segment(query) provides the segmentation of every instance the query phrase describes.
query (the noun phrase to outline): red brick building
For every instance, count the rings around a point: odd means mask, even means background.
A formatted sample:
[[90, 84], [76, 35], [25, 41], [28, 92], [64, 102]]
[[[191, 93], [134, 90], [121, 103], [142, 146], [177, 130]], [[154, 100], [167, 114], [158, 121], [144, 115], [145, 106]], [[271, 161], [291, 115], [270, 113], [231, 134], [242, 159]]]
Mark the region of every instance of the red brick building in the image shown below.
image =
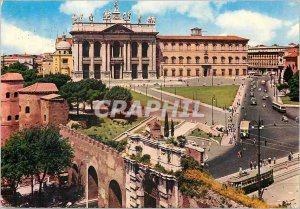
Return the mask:
[[19, 97], [18, 90], [24, 87], [24, 81], [22, 75], [18, 73], [7, 73], [1, 76], [1, 144], [2, 146], [12, 133], [19, 130]]
[[286, 49], [285, 52], [285, 57], [284, 55], [285, 62], [284, 69], [285, 69], [289, 66], [291, 66], [291, 68], [293, 71], [293, 73], [296, 73], [298, 69], [299, 55], [299, 45], [292, 45], [292, 46]]

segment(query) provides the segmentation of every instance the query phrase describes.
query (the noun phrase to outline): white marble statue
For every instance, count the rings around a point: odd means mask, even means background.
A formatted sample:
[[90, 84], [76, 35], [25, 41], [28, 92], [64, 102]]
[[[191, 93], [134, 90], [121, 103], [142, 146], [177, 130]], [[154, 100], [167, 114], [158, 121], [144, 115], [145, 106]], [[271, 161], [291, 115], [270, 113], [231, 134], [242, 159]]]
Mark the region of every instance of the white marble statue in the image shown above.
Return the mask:
[[90, 22], [93, 22], [94, 21], [94, 17], [92, 13], [91, 13], [89, 17]]
[[138, 18], [138, 24], [141, 24], [142, 22], [142, 18], [141, 14]]
[[131, 12], [128, 12], [127, 17], [129, 21], [131, 18]]
[[82, 22], [83, 20], [83, 14], [80, 14], [79, 21]]
[[123, 20], [126, 20], [126, 12], [123, 12]]
[[76, 23], [78, 20], [78, 18], [76, 14], [73, 14], [72, 19], [72, 24]]
[[156, 22], [156, 17], [152, 16], [149, 16], [147, 19], [147, 23], [150, 24], [155, 24]]
[[118, 0], [115, 0], [114, 7], [114, 11], [117, 12], [119, 11]]

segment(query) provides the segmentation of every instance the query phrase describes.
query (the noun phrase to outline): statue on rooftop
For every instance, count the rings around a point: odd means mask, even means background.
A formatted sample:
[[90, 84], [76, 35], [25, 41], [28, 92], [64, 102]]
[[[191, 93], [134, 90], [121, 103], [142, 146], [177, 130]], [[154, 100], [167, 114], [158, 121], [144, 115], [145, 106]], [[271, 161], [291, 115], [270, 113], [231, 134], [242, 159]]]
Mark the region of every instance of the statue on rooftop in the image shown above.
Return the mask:
[[131, 20], [131, 12], [128, 12], [127, 16], [128, 20]]
[[83, 20], [83, 14], [80, 14], [79, 21], [82, 22]]
[[115, 12], [119, 12], [118, 0], [115, 0], [114, 6], [114, 10]]
[[72, 19], [72, 24], [76, 23], [78, 20], [78, 18], [76, 14], [73, 14]]
[[123, 20], [126, 20], [126, 12], [124, 12], [123, 15]]
[[138, 24], [141, 24], [142, 22], [142, 18], [141, 14], [138, 18]]
[[94, 17], [92, 13], [91, 13], [89, 17], [90, 22], [93, 22], [94, 21]]

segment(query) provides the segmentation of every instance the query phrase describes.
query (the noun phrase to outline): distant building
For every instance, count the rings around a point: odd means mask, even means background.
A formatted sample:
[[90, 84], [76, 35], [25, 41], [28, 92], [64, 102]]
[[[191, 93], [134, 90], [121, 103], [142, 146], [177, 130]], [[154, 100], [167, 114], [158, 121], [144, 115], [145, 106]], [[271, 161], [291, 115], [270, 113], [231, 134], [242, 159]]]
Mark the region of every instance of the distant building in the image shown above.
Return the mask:
[[6, 140], [8, 139], [11, 134], [19, 130], [19, 95], [18, 90], [24, 87], [24, 81], [22, 75], [18, 73], [7, 73], [1, 76], [1, 131], [1, 145], [5, 144]]
[[259, 45], [258, 46], [249, 48], [248, 53], [249, 72], [250, 71], [262, 74], [267, 72], [275, 74], [280, 76], [284, 67], [284, 58], [285, 50], [289, 47], [287, 46], [279, 46], [275, 44], [271, 46]]
[[[55, 45], [56, 50], [52, 55], [52, 63], [51, 74], [63, 74], [72, 76], [73, 63], [72, 62], [72, 53], [70, 39], [67, 40], [65, 35], [63, 35], [61, 39], [57, 39], [57, 41]], [[48, 58], [46, 62], [50, 61]]]
[[158, 36], [161, 59], [160, 68], [160, 76], [169, 77], [186, 77], [195, 76], [197, 77], [202, 76], [234, 76], [247, 75], [247, 70], [248, 66], [247, 59], [247, 44], [250, 39], [243, 38], [236, 36], [202, 36], [202, 28], [193, 28], [191, 31], [191, 36]]
[[49, 124], [57, 125], [62, 124], [66, 124], [68, 119], [68, 105], [66, 101], [61, 96], [57, 94], [58, 90], [54, 83], [36, 83], [32, 85], [18, 90], [20, 96], [19, 100], [20, 112], [20, 129], [26, 128], [31, 126]]
[[51, 71], [53, 67], [53, 62], [52, 53], [44, 53], [42, 56], [42, 68], [40, 73], [39, 71], [39, 74], [44, 76], [52, 73], [51, 72]]
[[284, 69], [286, 69], [289, 65], [295, 74], [299, 69], [299, 60], [300, 62], [299, 55], [299, 43], [298, 45], [294, 44], [289, 44], [290, 47], [285, 50], [285, 54], [284, 59], [285, 60], [284, 65]]
[[14, 55], [2, 55], [1, 58], [1, 70], [2, 68], [2, 67], [6, 66], [7, 67], [14, 63], [18, 62], [18, 55], [16, 54], [12, 54]]
[[28, 69], [36, 69], [35, 60], [34, 58], [36, 58], [32, 55], [28, 54], [24, 53], [26, 54], [19, 54], [18, 57], [18, 62], [19, 62], [24, 65], [28, 67]]

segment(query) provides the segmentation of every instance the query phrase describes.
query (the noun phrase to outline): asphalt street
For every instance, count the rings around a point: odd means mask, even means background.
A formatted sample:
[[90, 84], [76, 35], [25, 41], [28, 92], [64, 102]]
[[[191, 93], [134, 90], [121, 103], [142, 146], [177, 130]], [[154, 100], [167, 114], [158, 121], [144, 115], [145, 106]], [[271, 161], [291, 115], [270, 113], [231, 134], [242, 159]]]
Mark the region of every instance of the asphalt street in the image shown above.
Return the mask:
[[[253, 125], [258, 119], [260, 117], [263, 121], [264, 127], [261, 131], [261, 158], [264, 159], [276, 157], [276, 158], [287, 157], [290, 151], [295, 152], [299, 151], [299, 129], [298, 124], [294, 120], [290, 120], [287, 122], [282, 122], [282, 114], [272, 109], [271, 94], [266, 100], [262, 100], [263, 95], [269, 94], [269, 90], [267, 88], [267, 85], [261, 85], [260, 82], [263, 79], [269, 79], [266, 77], [256, 77], [255, 80], [257, 87], [254, 92], [254, 95], [257, 100], [257, 105], [253, 107], [250, 103], [250, 92], [248, 89], [247, 91], [245, 99], [242, 103], [243, 108], [240, 117], [245, 120], [252, 121]], [[234, 146], [230, 149], [224, 149], [220, 148], [220, 155], [211, 159], [208, 161], [210, 174], [214, 177], [218, 178], [238, 171], [241, 166], [244, 169], [248, 168], [250, 161], [257, 161], [257, 154], [258, 136], [257, 129], [250, 129], [250, 139], [243, 139], [242, 142]], [[242, 150], [242, 158], [237, 158], [237, 152]], [[264, 89], [267, 89], [267, 93], [264, 93]], [[262, 107], [264, 103], [267, 107]], [[257, 90], [261, 87], [261, 91]], [[273, 126], [275, 122], [276, 126]]]

